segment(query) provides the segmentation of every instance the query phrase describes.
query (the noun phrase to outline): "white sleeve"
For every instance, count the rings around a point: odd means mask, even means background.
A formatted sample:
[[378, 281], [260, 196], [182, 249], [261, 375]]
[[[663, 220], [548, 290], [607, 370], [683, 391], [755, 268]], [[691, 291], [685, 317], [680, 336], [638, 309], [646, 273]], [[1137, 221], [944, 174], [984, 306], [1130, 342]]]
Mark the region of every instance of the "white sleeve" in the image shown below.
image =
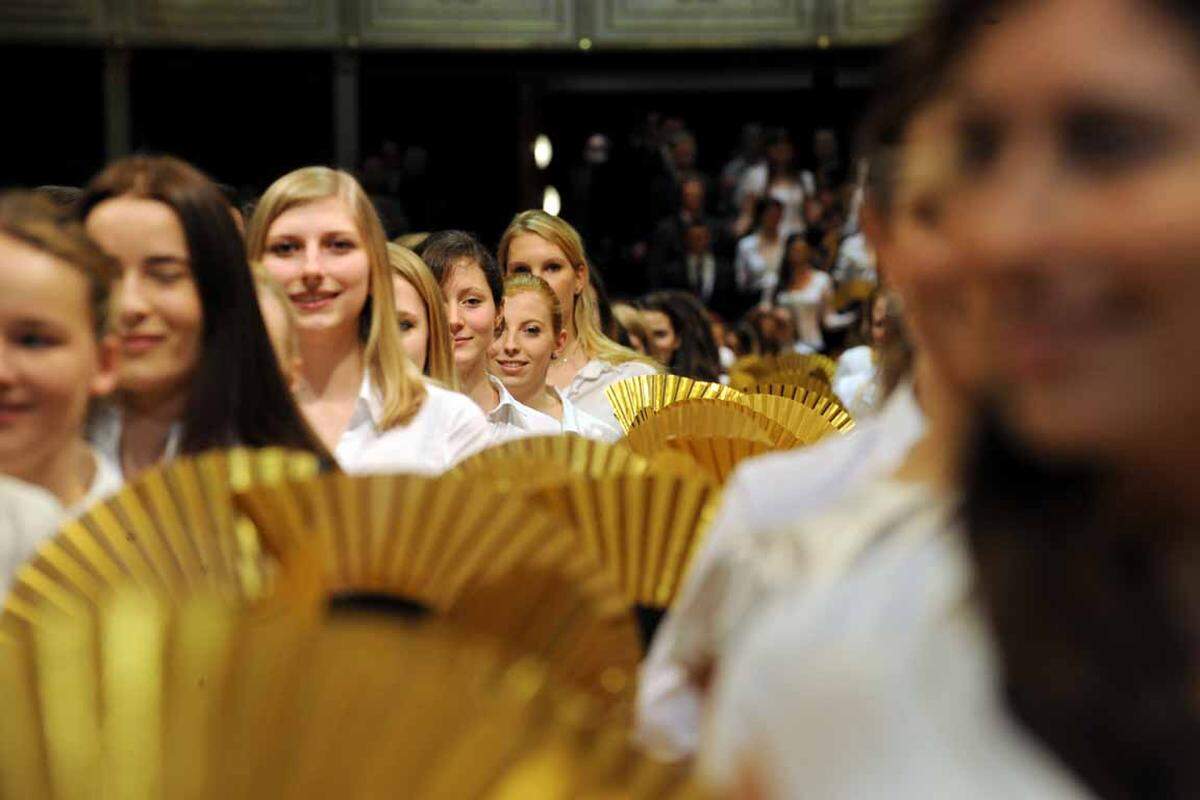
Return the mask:
[[663, 620], [641, 669], [636, 702], [636, 720], [637, 736], [644, 746], [664, 757], [680, 758], [692, 755], [698, 746], [702, 696], [690, 679], [689, 670], [714, 657], [713, 605], [719, 603], [717, 587], [720, 564], [730, 541], [746, 531], [749, 516], [735, 475], [728, 485], [709, 531], [692, 559], [675, 603]]
[[469, 397], [455, 393], [450, 393], [453, 397], [453, 408], [448, 410], [445, 433], [446, 443], [447, 468], [452, 467], [460, 461], [488, 447], [493, 441], [494, 433], [482, 411]]

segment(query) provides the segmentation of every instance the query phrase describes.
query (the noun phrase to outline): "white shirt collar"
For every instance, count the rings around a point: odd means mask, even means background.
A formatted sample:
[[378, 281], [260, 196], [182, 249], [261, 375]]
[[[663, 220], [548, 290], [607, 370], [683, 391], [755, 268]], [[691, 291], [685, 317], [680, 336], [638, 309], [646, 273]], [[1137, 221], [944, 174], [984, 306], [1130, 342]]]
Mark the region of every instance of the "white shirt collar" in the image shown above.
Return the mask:
[[560, 400], [562, 408], [561, 432], [566, 433], [573, 433], [588, 438], [609, 442], [617, 441], [621, 436], [620, 432], [593, 416], [581, 410], [565, 396], [563, 392], [551, 386], [552, 390]]
[[489, 373], [488, 380], [497, 392], [500, 399], [496, 407], [485, 414], [493, 431], [493, 443], [498, 443], [523, 436], [534, 435], [553, 435], [562, 432], [561, 424], [552, 417], [517, 401], [497, 377]]

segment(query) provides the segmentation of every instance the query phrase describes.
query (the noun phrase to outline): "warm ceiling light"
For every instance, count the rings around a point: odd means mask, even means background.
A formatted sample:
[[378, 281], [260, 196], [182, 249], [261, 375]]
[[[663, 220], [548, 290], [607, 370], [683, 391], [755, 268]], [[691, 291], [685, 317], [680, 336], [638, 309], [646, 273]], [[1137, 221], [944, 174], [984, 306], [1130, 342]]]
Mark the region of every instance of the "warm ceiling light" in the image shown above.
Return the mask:
[[557, 216], [561, 210], [561, 198], [557, 189], [553, 186], [547, 186], [544, 191], [542, 205], [542, 210], [553, 216]]
[[535, 163], [538, 168], [542, 170], [546, 169], [552, 161], [553, 153], [552, 145], [548, 137], [544, 134], [541, 134], [536, 137], [533, 147], [533, 154]]

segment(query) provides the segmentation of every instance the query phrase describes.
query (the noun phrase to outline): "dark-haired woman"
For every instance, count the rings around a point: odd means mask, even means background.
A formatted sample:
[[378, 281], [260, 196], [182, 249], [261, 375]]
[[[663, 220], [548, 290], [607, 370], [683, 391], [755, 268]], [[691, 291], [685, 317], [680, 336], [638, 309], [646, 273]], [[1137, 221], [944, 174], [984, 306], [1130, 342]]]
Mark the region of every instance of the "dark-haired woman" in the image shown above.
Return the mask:
[[255, 285], [243, 251], [242, 239], [224, 196], [210, 180], [190, 165], [171, 157], [134, 156], [113, 163], [89, 183], [76, 209], [90, 236], [121, 265], [115, 289], [114, 327], [120, 343], [121, 367], [115, 402], [97, 412], [90, 433], [94, 446], [127, 478], [167, 458], [230, 446], [282, 446], [325, 455], [325, 450], [302, 418], [283, 379], [259, 309]]
[[760, 201], [756, 211], [753, 231], [738, 241], [734, 267], [736, 284], [740, 293], [751, 298], [760, 297], [772, 291], [778, 283], [784, 252], [783, 246], [785, 235], [781, 228], [784, 210], [783, 203], [769, 196]]
[[[1183, 0], [967, 0], [944, 3], [927, 33], [958, 67], [960, 183], [949, 213], [967, 314], [979, 320], [979, 354], [994, 376], [977, 450], [966, 473], [965, 540], [949, 536], [871, 563], [852, 583], [803, 606], [778, 609], [744, 638], [742, 652], [723, 678], [730, 700], [749, 679], [771, 687], [754, 713], [738, 715], [755, 740], [743, 763], [754, 762], [763, 796], [1022, 797], [1188, 798], [1200, 796], [1200, 708], [1197, 703], [1200, 560], [1195, 532], [1200, 526], [1200, 352], [1178, 346], [1191, 338], [1200, 236], [1193, 222], [1200, 207], [1200, 7]], [[800, 663], [779, 635], [787, 630], [790, 643], [806, 643], [806, 678], [773, 680], [778, 665]], [[789, 723], [834, 703], [833, 728], [803, 730]]]
[[832, 308], [834, 289], [833, 281], [828, 274], [816, 266], [817, 253], [806, 239], [805, 234], [792, 234], [784, 246], [783, 266], [778, 284], [770, 291], [764, 293], [764, 301], [789, 311], [792, 316], [796, 332], [796, 349], [808, 352], [825, 352], [824, 329], [842, 329], [852, 323], [856, 316], [852, 313], [838, 314]]
[[677, 290], [666, 290], [649, 294], [640, 301], [643, 323], [647, 331], [651, 353], [667, 368], [669, 373], [707, 382], [719, 382], [721, 375], [720, 357], [704, 307], [691, 293]]

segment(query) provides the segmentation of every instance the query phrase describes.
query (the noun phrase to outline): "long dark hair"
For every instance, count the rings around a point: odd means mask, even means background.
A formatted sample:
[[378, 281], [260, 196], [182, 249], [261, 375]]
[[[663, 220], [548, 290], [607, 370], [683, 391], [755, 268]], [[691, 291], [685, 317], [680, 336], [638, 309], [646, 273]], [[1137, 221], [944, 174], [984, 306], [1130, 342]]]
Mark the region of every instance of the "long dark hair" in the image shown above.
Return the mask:
[[1178, 579], [1170, 576], [1178, 529], [1158, 504], [1123, 501], [1104, 471], [1093, 464], [1054, 463], [1035, 456], [1008, 433], [995, 413], [985, 413], [966, 475], [965, 519], [979, 593], [999, 651], [1006, 702], [1014, 717], [1103, 798], [1188, 798], [1200, 796], [1200, 761], [1195, 758], [1200, 736], [1191, 646], [1177, 604]]
[[181, 454], [193, 454], [211, 449], [241, 445], [254, 447], [279, 446], [308, 451], [327, 459], [329, 455], [304, 420], [283, 378], [260, 311], [255, 286], [245, 255], [243, 242], [227, 201], [215, 184], [197, 169], [175, 157], [138, 155], [115, 161], [88, 184], [76, 210], [81, 221], [102, 201], [124, 195], [153, 199], [172, 208], [183, 230], [203, 314], [202, 341], [182, 420]]
[[670, 373], [699, 380], [713, 382], [719, 381], [721, 372], [718, 347], [713, 339], [705, 308], [696, 297], [687, 292], [676, 290], [664, 290], [649, 294], [641, 300], [640, 305], [645, 310], [662, 312], [670, 320], [679, 344], [667, 368]]
[[795, 243], [801, 241], [809, 248], [810, 254], [808, 266], [821, 272], [819, 263], [816, 259], [817, 253], [809, 242], [805, 233], [792, 233], [785, 241], [783, 251], [783, 256], [779, 280], [775, 287], [772, 299], [776, 299], [781, 293], [789, 291], [791, 282], [797, 270], [791, 265], [790, 252]]

